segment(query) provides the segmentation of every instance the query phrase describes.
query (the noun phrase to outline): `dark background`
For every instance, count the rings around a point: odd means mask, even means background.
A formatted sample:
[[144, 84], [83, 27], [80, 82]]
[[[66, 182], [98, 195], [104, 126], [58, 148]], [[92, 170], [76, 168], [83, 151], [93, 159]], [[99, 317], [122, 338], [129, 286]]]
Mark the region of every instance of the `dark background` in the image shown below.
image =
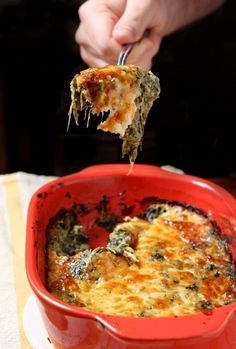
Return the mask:
[[[78, 25], [77, 9], [81, 1], [57, 0], [0, 0], [0, 173], [23, 171], [40, 174], [61, 175], [70, 173], [92, 164], [104, 163], [127, 162], [127, 159], [121, 159], [121, 143], [117, 136], [97, 131], [92, 123], [88, 130], [84, 126], [76, 127], [73, 122], [68, 133], [66, 133], [67, 115], [70, 104], [69, 84], [74, 74], [85, 68], [79, 56], [79, 49], [74, 41], [74, 33]], [[204, 177], [236, 177], [236, 161], [235, 92], [236, 70], [235, 15], [236, 5], [234, 0], [229, 0], [223, 7], [205, 19], [165, 39], [153, 65], [153, 72], [160, 77], [162, 90], [160, 99], [155, 104], [148, 118], [143, 144], [143, 148], [138, 157], [137, 162], [161, 165], [169, 164], [181, 168], [188, 173]]]

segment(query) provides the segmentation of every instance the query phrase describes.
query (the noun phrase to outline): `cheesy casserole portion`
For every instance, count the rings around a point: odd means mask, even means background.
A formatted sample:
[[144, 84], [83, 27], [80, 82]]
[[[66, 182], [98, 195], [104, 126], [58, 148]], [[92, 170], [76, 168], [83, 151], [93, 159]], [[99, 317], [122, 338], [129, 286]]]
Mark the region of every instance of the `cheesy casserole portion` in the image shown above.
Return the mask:
[[[122, 156], [128, 155], [130, 162], [133, 164], [137, 156], [138, 149], [141, 145], [146, 121], [149, 112], [155, 99], [159, 97], [160, 91], [159, 79], [151, 71], [147, 71], [135, 65], [109, 65], [101, 68], [90, 68], [82, 71], [74, 77], [70, 85], [71, 91], [71, 104], [69, 116], [73, 115], [78, 125], [79, 121], [79, 115], [82, 110], [85, 110], [85, 119], [87, 115], [87, 126], [89, 126], [90, 111], [97, 116], [102, 115], [102, 119], [97, 128], [104, 131], [118, 134], [123, 141], [122, 148]], [[104, 121], [103, 114], [108, 113], [108, 117]]]
[[[194, 314], [200, 312], [211, 312], [215, 307], [219, 307], [236, 301], [236, 290], [235, 267], [225, 242], [219, 237], [219, 229], [209, 217], [200, 210], [196, 209], [173, 202], [162, 202], [150, 206], [144, 214], [139, 217], [127, 218], [116, 226], [109, 236], [107, 246], [90, 249], [82, 227], [75, 221], [71, 222], [70, 211], [66, 212], [59, 222], [49, 224], [47, 252], [48, 263], [47, 278], [47, 288], [54, 296], [67, 303], [88, 309], [95, 312], [124, 316], [141, 317], [164, 317]], [[64, 251], [67, 244], [67, 235], [70, 235], [69, 243], [71, 247], [71, 237], [78, 249]], [[57, 238], [61, 233], [59, 227], [60, 223], [65, 237]], [[75, 235], [71, 232], [76, 231]]]

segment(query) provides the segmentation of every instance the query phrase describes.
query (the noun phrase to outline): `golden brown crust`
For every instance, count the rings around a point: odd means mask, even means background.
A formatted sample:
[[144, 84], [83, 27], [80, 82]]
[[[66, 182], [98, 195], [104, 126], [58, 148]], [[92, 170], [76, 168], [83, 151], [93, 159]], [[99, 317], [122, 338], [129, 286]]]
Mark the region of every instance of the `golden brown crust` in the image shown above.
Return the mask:
[[54, 295], [65, 302], [81, 306], [93, 311], [102, 313], [126, 316], [144, 316], [149, 317], [178, 316], [210, 311], [215, 308], [236, 301], [236, 291], [235, 266], [226, 248], [210, 218], [177, 205], [158, 204], [150, 206], [144, 218], [131, 218], [122, 223], [118, 224], [110, 235], [108, 243], [106, 247], [80, 252], [71, 257], [59, 256], [52, 250], [52, 244], [48, 246], [48, 289]]
[[105, 112], [109, 112], [108, 118], [99, 124], [98, 129], [119, 134], [123, 142], [123, 146], [122, 155], [128, 154], [131, 164], [135, 161], [140, 144], [142, 140], [146, 118], [154, 100], [159, 97], [160, 91], [159, 79], [149, 71], [146, 71], [139, 67], [132, 65], [114, 66], [110, 65], [102, 68], [91, 68], [83, 71], [74, 77], [71, 83], [71, 90], [72, 102], [69, 115], [73, 114], [78, 124], [79, 112], [87, 109], [97, 116]]

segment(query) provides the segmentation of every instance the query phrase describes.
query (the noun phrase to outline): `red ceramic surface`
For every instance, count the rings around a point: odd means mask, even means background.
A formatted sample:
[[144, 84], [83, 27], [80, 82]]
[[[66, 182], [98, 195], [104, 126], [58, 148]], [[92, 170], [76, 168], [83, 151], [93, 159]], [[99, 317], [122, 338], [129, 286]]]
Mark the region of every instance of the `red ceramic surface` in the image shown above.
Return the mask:
[[135, 165], [133, 174], [126, 176], [130, 165], [100, 165], [90, 167], [78, 173], [63, 177], [46, 184], [33, 195], [29, 206], [27, 224], [26, 259], [26, 270], [31, 287], [37, 298], [42, 317], [51, 340], [57, 349], [131, 349], [142, 348], [155, 349], [159, 348], [172, 349], [236, 349], [236, 303], [215, 310], [210, 315], [200, 314], [175, 318], [135, 318], [111, 316], [96, 313], [65, 304], [50, 295], [45, 288], [45, 233], [49, 218], [56, 214], [60, 208], [71, 208], [74, 203], [87, 205], [91, 209], [91, 213], [80, 217], [81, 222], [85, 225], [93, 247], [104, 244], [108, 234], [100, 228], [95, 225], [96, 211], [95, 207], [105, 194], [108, 198], [111, 211], [121, 215], [121, 207], [135, 205], [133, 214], [137, 214], [144, 205], [143, 198], [155, 196], [164, 199], [181, 201], [198, 207], [206, 211], [211, 212], [213, 217], [221, 228], [224, 235], [228, 236], [229, 246], [234, 258], [236, 258], [236, 201], [230, 194], [220, 187], [205, 180], [191, 176], [171, 173], [154, 166], [142, 165]]

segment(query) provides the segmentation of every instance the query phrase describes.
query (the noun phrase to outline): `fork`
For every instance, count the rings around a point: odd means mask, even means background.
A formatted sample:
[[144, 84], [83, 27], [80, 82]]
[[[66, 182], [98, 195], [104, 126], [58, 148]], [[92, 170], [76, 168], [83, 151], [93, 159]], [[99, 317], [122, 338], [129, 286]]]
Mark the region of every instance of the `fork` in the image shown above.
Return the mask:
[[120, 53], [117, 61], [117, 65], [124, 65], [126, 60], [134, 45], [135, 44], [125, 44], [127, 45], [123, 45], [123, 47]]

